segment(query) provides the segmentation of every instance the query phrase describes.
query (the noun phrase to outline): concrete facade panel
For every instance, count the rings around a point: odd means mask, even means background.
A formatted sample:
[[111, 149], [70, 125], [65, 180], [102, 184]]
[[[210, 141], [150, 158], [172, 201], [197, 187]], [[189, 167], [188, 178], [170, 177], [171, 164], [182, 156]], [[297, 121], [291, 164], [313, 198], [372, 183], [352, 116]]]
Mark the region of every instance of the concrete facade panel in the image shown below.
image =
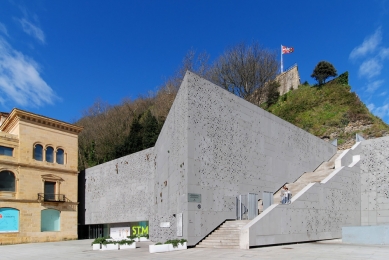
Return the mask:
[[[110, 223], [123, 220], [106, 211], [118, 212], [128, 221], [133, 218], [148, 217], [151, 241], [162, 242], [168, 239], [177, 238], [175, 214], [183, 213], [183, 238], [188, 239], [188, 245], [194, 245], [227, 219], [236, 219], [235, 197], [241, 194], [256, 193], [261, 197], [263, 191], [276, 192], [285, 182], [293, 182], [305, 172], [313, 171], [317, 166], [331, 158], [337, 152], [335, 147], [213, 84], [188, 71], [185, 77], [154, 148], [149, 151], [151, 160], [146, 162], [143, 157], [149, 152], [145, 151], [124, 157], [132, 161], [132, 165], [138, 164], [140, 170], [134, 170], [129, 167], [124, 170], [131, 177], [123, 183], [131, 182], [132, 177], [142, 188], [152, 182], [152, 191], [148, 188], [140, 193], [119, 189], [111, 195], [105, 195], [119, 180], [115, 173], [115, 162], [110, 162], [105, 165], [97, 166], [87, 171], [88, 178], [100, 178], [94, 182], [90, 182], [89, 191], [93, 194], [87, 203], [87, 211], [93, 209], [96, 214], [92, 219], [92, 212], [88, 212], [88, 223]], [[117, 202], [109, 204], [109, 198], [125, 196], [131, 198], [126, 205], [138, 206], [139, 213], [124, 212], [126, 207]], [[201, 194], [201, 203], [187, 202], [188, 193]], [[98, 184], [104, 182], [107, 187], [98, 195]], [[105, 206], [88, 206], [88, 203], [102, 201]], [[158, 225], [162, 222], [170, 222], [170, 228], [162, 228]], [[135, 175], [146, 176], [150, 182], [135, 177]]]
[[363, 216], [363, 225], [389, 224], [388, 220], [386, 218], [387, 211], [389, 208], [389, 159], [389, 136], [375, 139], [362, 141], [361, 166], [361, 177], [360, 181], [361, 189], [361, 208]]

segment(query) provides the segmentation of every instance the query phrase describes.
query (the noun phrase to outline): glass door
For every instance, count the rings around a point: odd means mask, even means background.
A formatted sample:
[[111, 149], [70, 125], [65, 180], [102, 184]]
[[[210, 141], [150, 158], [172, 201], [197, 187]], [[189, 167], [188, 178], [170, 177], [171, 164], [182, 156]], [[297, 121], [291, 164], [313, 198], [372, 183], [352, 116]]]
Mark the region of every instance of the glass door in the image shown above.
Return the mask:
[[51, 182], [45, 181], [44, 184], [44, 200], [47, 201], [55, 201], [55, 187], [56, 183], [55, 182]]

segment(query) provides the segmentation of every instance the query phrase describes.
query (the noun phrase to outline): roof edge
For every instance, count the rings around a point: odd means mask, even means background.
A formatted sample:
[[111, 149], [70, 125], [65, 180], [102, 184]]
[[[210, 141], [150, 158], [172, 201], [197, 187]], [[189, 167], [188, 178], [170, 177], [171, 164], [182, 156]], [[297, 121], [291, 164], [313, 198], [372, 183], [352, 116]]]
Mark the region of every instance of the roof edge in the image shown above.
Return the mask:
[[14, 108], [0, 127], [0, 131], [5, 131], [10, 124], [15, 120], [13, 119], [19, 118], [32, 121], [35, 123], [41, 123], [49, 127], [55, 127], [59, 128], [59, 130], [75, 132], [77, 134], [79, 134], [83, 129], [83, 127], [75, 125], [55, 119], [44, 116], [16, 108]]

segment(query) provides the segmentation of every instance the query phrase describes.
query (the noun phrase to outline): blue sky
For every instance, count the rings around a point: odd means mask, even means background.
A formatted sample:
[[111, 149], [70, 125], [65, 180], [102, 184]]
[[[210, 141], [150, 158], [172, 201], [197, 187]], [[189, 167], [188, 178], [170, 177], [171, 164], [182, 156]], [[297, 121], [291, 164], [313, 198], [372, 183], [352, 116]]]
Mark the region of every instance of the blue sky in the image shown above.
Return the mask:
[[180, 0], [172, 1], [124, 0], [106, 1], [66, 0], [61, 1], [39, 0], [29, 1], [1, 0], [0, 5], [0, 111], [7, 112], [16, 107], [71, 123], [82, 117], [82, 112], [92, 105], [99, 98], [113, 105], [121, 102], [125, 97], [134, 99], [156, 89], [178, 69], [186, 53], [191, 49], [209, 52], [211, 61], [218, 57], [225, 49], [238, 43], [256, 41], [265, 47], [279, 52], [281, 44], [295, 49], [294, 53], [284, 55], [284, 68], [298, 63], [301, 81], [315, 82], [310, 76], [316, 64], [323, 59], [332, 62], [339, 74], [349, 70], [352, 89], [373, 112], [389, 123], [389, 0], [353, 1], [330, 0], [326, 1], [299, 0], [293, 1], [279, 1]]

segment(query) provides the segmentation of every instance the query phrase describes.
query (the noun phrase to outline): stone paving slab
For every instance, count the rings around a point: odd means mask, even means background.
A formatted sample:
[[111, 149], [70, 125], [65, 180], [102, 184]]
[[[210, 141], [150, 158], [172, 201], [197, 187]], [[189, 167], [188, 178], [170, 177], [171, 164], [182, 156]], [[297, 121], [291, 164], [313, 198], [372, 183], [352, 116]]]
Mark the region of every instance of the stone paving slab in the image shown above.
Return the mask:
[[62, 259], [156, 259], [160, 260], [169, 259], [224, 259], [228, 260], [233, 259], [274, 259], [291, 260], [296, 259], [303, 260], [350, 259], [354, 260], [369, 259], [388, 259], [389, 255], [389, 246], [354, 245], [344, 244], [339, 239], [310, 243], [276, 246], [256, 248], [248, 250], [232, 249], [224, 249], [192, 248], [187, 250], [171, 252], [150, 254], [148, 251], [149, 242], [137, 242], [137, 249], [118, 250], [110, 251], [93, 251], [90, 245], [93, 240], [82, 240], [44, 243], [37, 243], [14, 245], [6, 245], [0, 246], [0, 260], [11, 260], [37, 259], [41, 260]]

